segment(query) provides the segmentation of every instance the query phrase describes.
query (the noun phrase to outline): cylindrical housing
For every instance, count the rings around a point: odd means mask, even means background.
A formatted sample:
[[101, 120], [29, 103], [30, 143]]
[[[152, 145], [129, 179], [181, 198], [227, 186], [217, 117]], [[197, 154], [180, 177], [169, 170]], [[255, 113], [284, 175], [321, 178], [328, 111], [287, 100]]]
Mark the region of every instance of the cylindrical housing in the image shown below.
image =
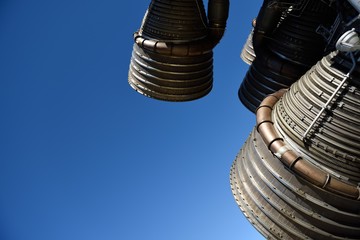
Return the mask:
[[[342, 53], [332, 52], [320, 61], [308, 71], [279, 98], [278, 94], [274, 97], [266, 97], [257, 110], [257, 127], [252, 132], [236, 158], [231, 169], [230, 180], [232, 192], [240, 208], [252, 224], [268, 239], [314, 239], [318, 240], [339, 239], [360, 239], [360, 137], [360, 67], [356, 66], [355, 70], [347, 77], [353, 63], [349, 57]], [[327, 109], [316, 122], [304, 142], [303, 137], [305, 132], [334, 91], [345, 78], [346, 83], [337, 93]]]
[[131, 87], [143, 95], [160, 100], [171, 101], [188, 101], [200, 98], [208, 94], [212, 88], [213, 80], [213, 55], [212, 50], [221, 38], [225, 30], [229, 4], [228, 0], [213, 0], [209, 1], [209, 25], [202, 0], [152, 0], [150, 5], [144, 17], [140, 30], [134, 34], [134, 39], [135, 43], [133, 48], [128, 77], [128, 81]]
[[240, 86], [238, 94], [240, 100], [249, 110], [253, 112], [263, 99], [267, 95], [282, 88], [287, 87], [297, 80], [314, 64], [323, 57], [326, 44], [325, 40], [316, 30], [320, 25], [327, 26], [331, 26], [336, 16], [336, 9], [321, 1], [303, 1], [304, 6], [295, 8], [288, 7], [282, 8], [280, 0], [278, 5], [273, 3], [270, 4], [264, 3], [257, 17], [253, 35], [253, 46], [256, 57], [249, 68], [248, 72]]

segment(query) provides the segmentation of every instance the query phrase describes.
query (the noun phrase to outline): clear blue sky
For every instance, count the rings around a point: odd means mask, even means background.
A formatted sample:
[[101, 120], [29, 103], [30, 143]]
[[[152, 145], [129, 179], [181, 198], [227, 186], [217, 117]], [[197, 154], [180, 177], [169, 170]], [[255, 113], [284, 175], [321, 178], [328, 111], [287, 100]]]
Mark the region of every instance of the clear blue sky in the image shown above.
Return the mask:
[[241, 105], [237, 95], [238, 89], [248, 67], [240, 58], [240, 52], [251, 29], [251, 21], [256, 15], [262, 1], [230, 1], [230, 15], [225, 36], [214, 52], [214, 87], [209, 95], [196, 101], [181, 103], [164, 102], [144, 97], [134, 91], [127, 83], [128, 68], [133, 44], [132, 33], [139, 28], [143, 16], [151, 0], [110, 0], [96, 1], [66, 0], [58, 1], [38, 0], [32, 1], [0, 0], [0, 240], [235, 240], [262, 239], [238, 208], [230, 190], [229, 173], [232, 162], [255, 124], [255, 116]]

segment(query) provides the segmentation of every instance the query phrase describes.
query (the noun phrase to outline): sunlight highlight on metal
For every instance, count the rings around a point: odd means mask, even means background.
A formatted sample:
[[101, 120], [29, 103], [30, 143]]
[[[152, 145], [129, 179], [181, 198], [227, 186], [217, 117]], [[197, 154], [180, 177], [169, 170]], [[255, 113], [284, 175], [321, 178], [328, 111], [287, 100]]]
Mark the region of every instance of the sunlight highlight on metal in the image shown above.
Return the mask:
[[286, 92], [279, 92], [264, 99], [257, 111], [257, 127], [252, 132], [233, 164], [230, 177], [233, 194], [242, 211], [264, 236], [271, 239], [360, 239], [360, 190], [359, 186], [360, 176], [360, 133], [356, 126], [360, 126], [360, 93], [358, 89], [360, 82], [359, 74], [360, 67], [356, 68], [352, 79], [343, 87], [331, 104], [331, 108], [318, 123], [315, 129], [304, 143], [302, 139], [303, 134], [322, 106], [341, 82], [351, 66], [351, 59], [347, 55], [333, 52], [322, 59]]
[[[360, 6], [357, 1], [347, 0], [265, 0], [252, 24], [252, 28], [241, 51], [240, 58], [250, 66], [238, 90], [238, 97], [245, 107], [256, 114], [256, 124], [232, 165], [230, 175], [231, 189], [236, 202], [247, 219], [266, 239], [314, 239], [318, 240], [337, 239], [360, 239], [360, 39]], [[203, 97], [211, 91], [213, 79], [213, 49], [224, 35], [230, 2], [223, 0], [209, 0], [207, 16], [201, 0], [152, 0], [139, 31], [134, 34], [134, 43], [129, 72], [129, 84], [139, 93], [157, 99], [169, 101], [188, 101]]]
[[253, 34], [253, 29], [252, 29], [246, 40], [246, 41], [240, 54], [241, 59], [246, 63], [250, 66], [256, 57], [256, 54], [255, 54], [252, 42]]
[[130, 86], [143, 95], [160, 100], [171, 101], [188, 101], [200, 98], [206, 95], [211, 91], [213, 83], [213, 49], [221, 39], [225, 30], [228, 13], [229, 4], [228, 0], [210, 0], [208, 7], [208, 15], [206, 15], [202, 0], [177, 0], [173, 1], [159, 0], [152, 0], [143, 20], [140, 30], [134, 33], [134, 43], [129, 72], [128, 79]]
[[[230, 183], [232, 192], [237, 203], [244, 215], [257, 230], [267, 239], [314, 239], [318, 240], [337, 239], [360, 239], [360, 100], [360, 42], [359, 38], [360, 24], [358, 10], [353, 7], [355, 1], [303, 1], [305, 7], [300, 7], [301, 13], [290, 17], [290, 27], [283, 31], [286, 17], [282, 16], [274, 31], [269, 31], [279, 40], [266, 46], [272, 46], [265, 50], [257, 51], [256, 28], [253, 37], [253, 44], [256, 55], [239, 90], [239, 97], [247, 108], [256, 113], [257, 123], [232, 165], [230, 173]], [[307, 8], [324, 4], [337, 11], [335, 18], [331, 13], [332, 25], [325, 25], [321, 18], [330, 16], [315, 14], [305, 15]], [[292, 35], [299, 34], [292, 43], [285, 37], [293, 28]], [[275, 6], [282, 1], [263, 1], [266, 7]], [[291, 81], [287, 84], [278, 80], [285, 76], [291, 80], [290, 74], [294, 74]], [[259, 61], [265, 56], [270, 56], [266, 66]], [[323, 38], [323, 42], [319, 41], [315, 45], [315, 34]], [[275, 76], [272, 66], [282, 66]], [[261, 25], [261, 17], [257, 17], [257, 26]], [[281, 38], [276, 36], [277, 31], [281, 33]], [[301, 26], [311, 26], [306, 30]], [[260, 31], [261, 36], [267, 31]], [[320, 10], [319, 6], [312, 10]], [[289, 75], [284, 72], [287, 68]]]

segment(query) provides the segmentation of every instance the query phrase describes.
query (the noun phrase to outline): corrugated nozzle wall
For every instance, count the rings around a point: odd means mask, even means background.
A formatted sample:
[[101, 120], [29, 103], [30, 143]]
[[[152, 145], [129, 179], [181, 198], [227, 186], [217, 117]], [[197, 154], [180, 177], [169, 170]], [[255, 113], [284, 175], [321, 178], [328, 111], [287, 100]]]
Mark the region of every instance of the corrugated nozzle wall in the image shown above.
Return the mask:
[[206, 15], [202, 1], [196, 0], [197, 1], [191, 0], [163, 0], [161, 1], [152, 1], [150, 5], [141, 28], [141, 35], [155, 39], [172, 40], [187, 41], [191, 40], [202, 39], [207, 36], [207, 21]]
[[134, 45], [129, 70], [128, 79], [130, 86], [143, 95], [160, 100], [171, 101], [188, 101], [200, 98], [208, 94], [212, 88], [213, 78], [213, 49], [223, 36], [225, 29], [229, 4], [228, 0], [209, 0], [209, 18], [206, 15], [202, 0], [152, 0], [150, 5], [144, 17], [140, 30], [134, 34]]
[[[268, 239], [360, 239], [360, 66], [360, 25], [358, 8], [354, 8], [355, 1], [329, 0], [264, 0], [258, 15], [241, 53], [241, 58], [250, 65], [238, 92], [239, 98], [246, 108], [256, 113], [256, 125], [231, 167], [230, 180], [232, 192], [239, 207], [256, 229]], [[211, 91], [213, 79], [213, 49], [224, 35], [230, 0], [209, 0], [207, 16], [201, 0], [152, 0], [139, 31], [135, 32], [128, 79], [130, 86], [145, 96], [168, 101], [189, 101], [203, 97]]]
[[277, 93], [264, 99], [257, 111], [257, 126], [252, 132], [247, 141], [236, 158], [232, 167], [230, 176], [231, 188], [237, 203], [248, 219], [266, 238], [274, 239], [360, 239], [360, 191], [359, 187], [360, 173], [359, 133], [360, 117], [360, 67], [356, 68], [344, 86], [337, 93], [326, 112], [319, 118], [307, 136], [303, 137], [310, 124], [316, 117], [321, 108], [346, 76], [352, 64], [350, 59], [346, 55], [333, 52], [325, 57], [307, 72], [284, 93]]
[[257, 17], [253, 35], [253, 46], [256, 57], [249, 68], [248, 72], [240, 86], [238, 94], [240, 100], [250, 111], [255, 112], [256, 108], [265, 96], [284, 87], [287, 87], [297, 80], [314, 64], [323, 57], [325, 47], [326, 43], [323, 37], [316, 31], [319, 26], [330, 26], [333, 22], [336, 16], [336, 9], [321, 1], [303, 1], [302, 6], [295, 9], [290, 7], [284, 8], [281, 7], [282, 1], [275, 1], [269, 5], [266, 0]]
[[209, 93], [212, 87], [213, 78], [213, 55], [212, 51], [196, 57], [186, 56], [182, 57], [170, 56], [158, 54], [150, 51], [147, 51], [134, 44], [129, 73], [129, 84], [140, 93], [146, 96], [161, 100], [172, 101], [187, 101], [196, 99], [204, 96]]
[[254, 60], [256, 56], [255, 52], [254, 51], [252, 42], [253, 34], [253, 28], [247, 38], [245, 43], [240, 54], [241, 59], [246, 63], [250, 65], [251, 65]]

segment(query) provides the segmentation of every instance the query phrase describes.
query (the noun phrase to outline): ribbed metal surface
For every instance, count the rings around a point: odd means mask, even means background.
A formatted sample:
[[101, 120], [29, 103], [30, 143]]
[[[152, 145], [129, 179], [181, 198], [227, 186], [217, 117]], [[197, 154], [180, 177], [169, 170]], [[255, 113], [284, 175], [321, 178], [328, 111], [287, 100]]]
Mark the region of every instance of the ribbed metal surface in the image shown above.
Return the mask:
[[229, 7], [229, 0], [208, 0], [208, 16], [206, 15], [202, 0], [152, 0], [142, 22], [140, 29], [134, 33], [134, 45], [128, 75], [128, 81], [131, 87], [141, 94], [153, 98], [166, 101], [188, 101], [200, 98], [208, 94], [212, 88], [213, 78], [212, 64], [213, 60], [213, 55], [212, 50], [220, 41], [225, 31]]
[[253, 28], [250, 33], [247, 38], [247, 39], [242, 49], [240, 56], [243, 61], [248, 64], [251, 65], [256, 56], [255, 52], [254, 51], [252, 42], [253, 32]]
[[207, 39], [209, 33], [205, 11], [202, 0], [152, 0], [147, 12], [144, 17], [141, 28], [136, 34], [129, 70], [128, 79], [130, 86], [138, 92], [146, 96], [157, 99], [167, 101], [188, 101], [197, 99], [206, 95], [211, 91], [213, 83], [213, 59], [212, 46]]
[[246, 74], [246, 75], [238, 91], [238, 96], [241, 101], [250, 111], [254, 112], [261, 102], [267, 95], [276, 91], [283, 88], [286, 88], [291, 85], [294, 81], [296, 74], [294, 76], [295, 71], [291, 73], [285, 74], [280, 73], [282, 72], [269, 71], [256, 57]]
[[244, 214], [259, 232], [264, 235], [267, 239], [314, 239], [318, 240], [323, 239], [360, 239], [360, 225], [359, 202], [354, 200], [345, 199], [341, 197], [331, 194], [313, 186], [295, 175], [290, 171], [275, 157], [271, 154], [262, 140], [260, 135], [254, 129], [233, 164], [230, 177], [232, 191], [236, 201]]
[[129, 72], [129, 82], [130, 86], [140, 93], [146, 96], [161, 100], [172, 101], [187, 101], [197, 99], [206, 95], [211, 91], [213, 82], [213, 56], [212, 52], [195, 57], [176, 57], [157, 54], [150, 51], [145, 51], [135, 44], [134, 45]]
[[303, 10], [294, 10], [288, 13], [281, 22], [280, 25], [271, 37], [272, 38], [268, 43], [269, 49], [277, 55], [289, 61], [296, 63], [300, 65], [311, 66], [317, 62], [323, 55], [326, 43], [321, 35], [317, 33], [316, 29], [321, 25], [330, 26], [333, 22], [335, 18], [335, 11], [326, 4], [318, 0], [316, 1], [309, 1]]
[[156, 39], [186, 41], [200, 39], [204, 38], [207, 34], [207, 19], [202, 0], [163, 0], [159, 1], [152, 1], [149, 7], [142, 29], [142, 35]]
[[[257, 56], [248, 70], [249, 72], [245, 77], [239, 88], [239, 99], [249, 110], [253, 112], [263, 99], [263, 97], [286, 86], [288, 87], [307, 71], [312, 65], [322, 58], [326, 44], [322, 36], [315, 31], [320, 25], [329, 26], [333, 23], [336, 15], [335, 10], [321, 1], [305, 1], [302, 8], [289, 10], [289, 9], [283, 11], [281, 18], [277, 19], [267, 19], [263, 21], [278, 21], [276, 29], [269, 33], [264, 38], [264, 42], [257, 50], [254, 44], [254, 49]], [[255, 27], [254, 38], [258, 34]]]
[[303, 143], [302, 137], [310, 124], [346, 75], [350, 68], [351, 62], [343, 56], [333, 53], [325, 57], [300, 79], [299, 81], [292, 85], [289, 91], [279, 102], [276, 106], [275, 112], [278, 125], [282, 132], [290, 138], [294, 147], [310, 158], [318, 165], [342, 179], [356, 183], [360, 182], [360, 92], [358, 88], [360, 84], [359, 69], [356, 70], [345, 86], [341, 88], [329, 107], [317, 122], [306, 139], [306, 144]]
[[[305, 132], [322, 107], [344, 78], [351, 67], [351, 61], [347, 56], [333, 52], [320, 61], [295, 83], [290, 88], [277, 102], [271, 113], [273, 127], [286, 145], [301, 156], [301, 161], [306, 161], [312, 166], [327, 174], [328, 178], [321, 188], [310, 179], [318, 176], [311, 176], [310, 168], [307, 180], [296, 173], [298, 169], [293, 171], [278, 159], [289, 149], [281, 147], [284, 151], [276, 157], [269, 149], [270, 145], [265, 144], [264, 135], [260, 135], [255, 128], [252, 132], [236, 158], [231, 169], [230, 180], [231, 188], [237, 203], [244, 214], [260, 233], [269, 239], [360, 239], [360, 200], [340, 193], [343, 189], [329, 189], [325, 186], [337, 181], [352, 189], [356, 189], [360, 179], [359, 143], [360, 107], [360, 68], [355, 69], [349, 80], [340, 90], [332, 102], [329, 108], [313, 127], [306, 139], [305, 144], [302, 140]], [[278, 141], [280, 138], [274, 136], [275, 139], [268, 144]], [[266, 131], [262, 134], [272, 134]]]

